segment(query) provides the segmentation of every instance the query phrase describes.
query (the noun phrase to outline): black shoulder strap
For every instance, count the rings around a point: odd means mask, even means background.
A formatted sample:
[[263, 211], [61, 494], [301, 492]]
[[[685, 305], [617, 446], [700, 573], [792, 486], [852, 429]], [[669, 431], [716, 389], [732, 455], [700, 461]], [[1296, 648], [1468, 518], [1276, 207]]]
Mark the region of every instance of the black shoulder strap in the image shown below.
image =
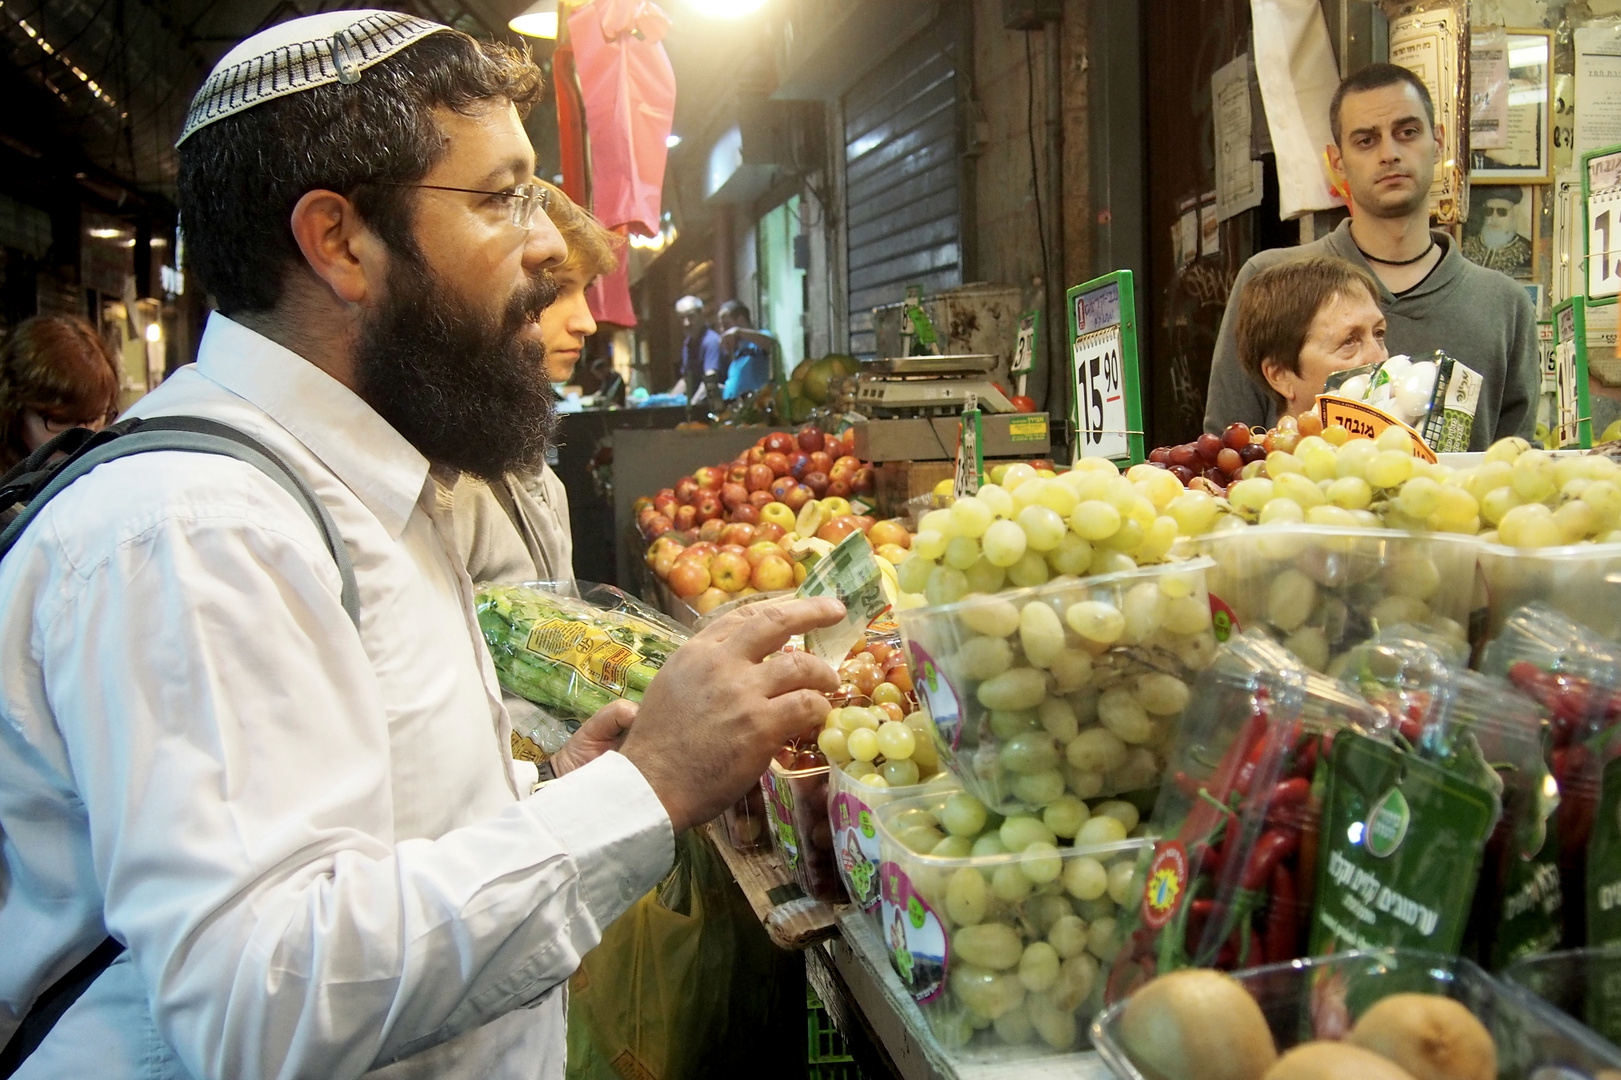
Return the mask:
[[352, 623], [359, 627], [359, 598], [351, 559], [326, 506], [301, 477], [266, 446], [241, 431], [215, 421], [194, 417], [164, 417], [127, 421], [88, 437], [78, 436], [67, 460], [52, 469], [46, 469], [51, 456], [73, 444], [59, 442], [75, 432], [66, 433], [37, 451], [0, 480], [0, 495], [25, 493], [19, 486], [32, 491], [32, 498], [0, 534], [0, 558], [4, 557], [43, 507], [63, 489], [102, 463], [139, 453], [165, 451], [211, 453], [232, 457], [254, 466], [277, 483], [303, 507], [320, 530], [342, 578], [342, 604]]
[[112, 937], [107, 937], [88, 955], [47, 989], [34, 1003], [11, 1038], [0, 1052], [0, 1080], [11, 1077], [40, 1044], [63, 1014], [124, 951], [124, 946]]

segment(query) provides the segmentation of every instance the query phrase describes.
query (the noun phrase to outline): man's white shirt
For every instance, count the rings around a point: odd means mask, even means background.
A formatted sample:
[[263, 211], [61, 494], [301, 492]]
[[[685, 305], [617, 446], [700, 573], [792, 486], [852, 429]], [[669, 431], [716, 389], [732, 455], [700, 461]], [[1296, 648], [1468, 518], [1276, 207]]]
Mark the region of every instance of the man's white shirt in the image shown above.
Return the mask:
[[40, 992], [110, 932], [130, 948], [70, 1011], [18, 1076], [352, 1078], [385, 1061], [385, 1077], [562, 1077], [565, 1045], [563, 982], [613, 919], [660, 880], [673, 859], [672, 825], [655, 794], [628, 760], [611, 753], [536, 793], [510, 753], [510, 729], [453, 535], [451, 484], [358, 397], [302, 358], [217, 313], [211, 318], [195, 365], [178, 372], [132, 410], [141, 415], [203, 415], [252, 434], [294, 467], [326, 503], [352, 556], [360, 595], [360, 633], [341, 609], [338, 569], [311, 519], [274, 481], [236, 459], [175, 451], [139, 455], [104, 465], [56, 497], [0, 567], [0, 1043]]

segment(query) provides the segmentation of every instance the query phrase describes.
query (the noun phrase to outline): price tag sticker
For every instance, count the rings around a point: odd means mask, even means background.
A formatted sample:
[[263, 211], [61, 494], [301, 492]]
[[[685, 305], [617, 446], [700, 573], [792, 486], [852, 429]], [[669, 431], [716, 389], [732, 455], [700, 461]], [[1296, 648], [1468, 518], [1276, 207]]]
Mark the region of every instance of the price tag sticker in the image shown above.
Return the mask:
[[1076, 447], [1078, 456], [1122, 459], [1130, 456], [1129, 425], [1121, 356], [1121, 333], [1117, 325], [1086, 334], [1076, 339], [1073, 350], [1077, 386], [1075, 402], [1078, 424]]

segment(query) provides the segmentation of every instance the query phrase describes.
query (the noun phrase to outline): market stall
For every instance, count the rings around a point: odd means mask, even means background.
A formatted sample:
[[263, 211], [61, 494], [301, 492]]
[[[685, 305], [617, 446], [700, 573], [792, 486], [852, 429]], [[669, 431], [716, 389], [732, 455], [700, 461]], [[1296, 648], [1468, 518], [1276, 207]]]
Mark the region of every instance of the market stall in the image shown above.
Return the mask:
[[[782, 747], [758, 787], [706, 831], [775, 946], [804, 953], [806, 974], [866, 1074], [917, 1077], [1036, 1075], [1205, 1076], [1212, 1056], [1235, 1078], [1294, 1075], [1272, 1062], [1396, 1070], [1390, 1076], [1527, 1076], [1548, 1065], [1590, 1076], [1621, 1065], [1620, 1016], [1600, 993], [1572, 996], [1568, 966], [1595, 962], [1581, 947], [1612, 945], [1621, 772], [1607, 768], [1609, 736], [1621, 709], [1621, 461], [1605, 447], [1548, 452], [1512, 438], [1464, 455], [1470, 418], [1451, 393], [1466, 370], [1450, 357], [1395, 358], [1334, 376], [1311, 412], [1150, 450], [1135, 429], [1136, 362], [1129, 274], [1071, 289], [1075, 411], [1055, 439], [1043, 415], [1039, 442], [995, 379], [996, 360], [940, 356], [869, 366], [832, 390], [810, 424], [656, 434], [739, 450], [633, 502], [648, 611], [626, 598], [589, 597], [567, 612], [524, 608], [523, 598], [492, 590], [484, 609], [490, 645], [509, 688], [577, 719], [581, 686], [635, 697], [687, 633], [735, 606], [778, 595], [838, 595], [849, 610], [845, 624], [795, 643], [834, 664], [842, 682], [822, 723]], [[1471, 1048], [1473, 1065], [1425, 1071], [1390, 1012], [1417, 1017]]]

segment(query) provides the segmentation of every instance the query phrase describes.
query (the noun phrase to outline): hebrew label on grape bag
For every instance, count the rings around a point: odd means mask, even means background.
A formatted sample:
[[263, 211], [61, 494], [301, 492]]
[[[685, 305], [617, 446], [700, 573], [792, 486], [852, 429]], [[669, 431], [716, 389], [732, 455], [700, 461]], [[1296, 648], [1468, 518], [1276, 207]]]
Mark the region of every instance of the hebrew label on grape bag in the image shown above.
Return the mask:
[[953, 750], [957, 750], [961, 733], [962, 719], [960, 699], [947, 677], [924, 647], [915, 641], [907, 643], [911, 652], [912, 670], [915, 674], [915, 688], [920, 700], [940, 735]]
[[879, 869], [882, 896], [881, 931], [891, 956], [892, 964], [903, 985], [918, 1003], [926, 1004], [935, 1000], [943, 993], [948, 962], [948, 943], [942, 923], [930, 906], [914, 888], [908, 876], [895, 862], [884, 862]]
[[872, 810], [852, 793], [842, 792], [834, 797], [831, 808], [836, 858], [851, 898], [864, 911], [872, 911], [880, 901], [877, 871], [880, 852]]

